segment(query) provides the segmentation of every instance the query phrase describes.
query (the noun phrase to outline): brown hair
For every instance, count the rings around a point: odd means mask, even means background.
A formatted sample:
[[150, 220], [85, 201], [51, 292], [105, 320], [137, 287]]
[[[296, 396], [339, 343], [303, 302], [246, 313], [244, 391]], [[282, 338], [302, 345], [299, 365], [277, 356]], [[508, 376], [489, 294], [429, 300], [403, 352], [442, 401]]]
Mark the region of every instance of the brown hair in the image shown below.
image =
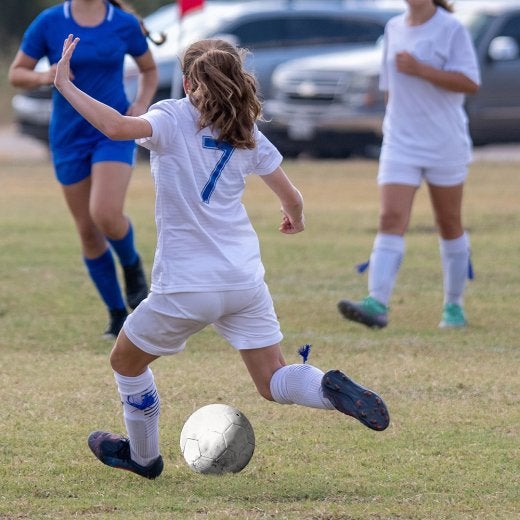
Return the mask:
[[219, 132], [219, 140], [227, 142], [234, 147], [252, 149], [256, 145], [253, 132], [254, 123], [261, 117], [261, 104], [257, 96], [256, 82], [254, 76], [246, 71], [243, 66], [243, 60], [248, 51], [238, 48], [226, 41], [218, 39], [209, 39], [196, 42], [185, 51], [182, 61], [182, 72], [190, 83], [190, 91], [187, 96], [200, 113], [199, 125], [201, 129], [208, 126]]
[[162, 45], [166, 40], [166, 35], [161, 32], [158, 38], [154, 38], [150, 33], [146, 27], [143, 20], [134, 9], [127, 4], [122, 0], [108, 0], [109, 3], [120, 9], [128, 12], [133, 14], [139, 21], [143, 34], [152, 42], [157, 45]]
[[437, 6], [442, 8], [449, 12], [453, 12], [454, 11], [453, 4], [445, 0], [433, 0], [433, 3]]

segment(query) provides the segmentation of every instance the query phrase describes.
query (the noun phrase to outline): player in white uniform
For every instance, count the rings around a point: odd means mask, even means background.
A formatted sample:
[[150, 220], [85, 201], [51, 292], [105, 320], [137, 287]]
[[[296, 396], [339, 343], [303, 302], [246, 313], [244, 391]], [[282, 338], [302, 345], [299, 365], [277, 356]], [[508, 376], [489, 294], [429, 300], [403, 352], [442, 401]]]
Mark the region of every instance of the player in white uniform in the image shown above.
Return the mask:
[[380, 79], [381, 89], [387, 92], [388, 100], [383, 127], [383, 142], [378, 175], [381, 205], [379, 226], [369, 263], [368, 297], [360, 302], [341, 300], [338, 304], [339, 311], [347, 318], [374, 328], [384, 328], [388, 322], [388, 306], [405, 249], [404, 235], [408, 227], [415, 193], [424, 179], [428, 187], [439, 235], [439, 242], [444, 281], [444, 303], [440, 328], [465, 327], [466, 319], [463, 307], [463, 297], [469, 264], [469, 238], [463, 227], [461, 213], [464, 182], [472, 155], [466, 115], [463, 107], [465, 94], [476, 94], [480, 83], [480, 75], [474, 49], [468, 32], [451, 13], [451, 7], [445, 0], [407, 0], [407, 11], [389, 21], [385, 30], [383, 64]]
[[204, 40], [189, 47], [183, 58], [184, 87], [188, 98], [159, 102], [141, 117], [124, 116], [83, 93], [69, 79], [69, 61], [78, 42], [71, 34], [64, 44], [63, 56], [58, 65], [55, 84], [63, 96], [94, 126], [113, 139], [136, 139], [151, 150], [151, 166], [156, 188], [157, 247], [152, 274], [151, 293], [127, 319], [112, 351], [110, 359], [123, 406], [128, 438], [106, 432], [92, 432], [87, 442], [97, 458], [109, 466], [128, 470], [150, 479], [156, 478], [164, 467], [160, 454], [158, 428], [160, 401], [149, 364], [159, 356], [174, 354], [183, 350], [189, 337], [210, 324], [238, 350], [260, 394], [268, 400], [323, 409], [334, 409], [354, 417], [371, 429], [382, 431], [389, 425], [388, 411], [380, 396], [354, 382], [338, 370], [324, 372], [308, 364], [286, 365], [279, 346], [282, 336], [270, 294], [265, 283], [257, 236], [241, 202], [246, 175], [257, 173], [280, 199], [282, 210], [281, 233], [293, 234], [304, 230], [303, 200], [280, 166], [282, 158], [277, 150], [258, 130], [255, 123], [262, 108], [256, 94], [255, 79], [243, 69], [242, 52], [223, 40]]

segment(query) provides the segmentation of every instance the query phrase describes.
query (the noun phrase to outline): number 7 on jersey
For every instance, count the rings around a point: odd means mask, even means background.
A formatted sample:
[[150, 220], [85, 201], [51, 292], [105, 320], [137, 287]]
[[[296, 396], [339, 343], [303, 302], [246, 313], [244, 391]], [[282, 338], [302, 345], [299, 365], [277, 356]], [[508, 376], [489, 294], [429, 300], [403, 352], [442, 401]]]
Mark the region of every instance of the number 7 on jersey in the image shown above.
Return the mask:
[[201, 192], [201, 198], [204, 203], [209, 204], [211, 196], [215, 189], [218, 180], [223, 170], [234, 152], [234, 147], [224, 142], [219, 142], [215, 139], [207, 136], [203, 136], [203, 148], [222, 151], [222, 155], [215, 166], [206, 184]]

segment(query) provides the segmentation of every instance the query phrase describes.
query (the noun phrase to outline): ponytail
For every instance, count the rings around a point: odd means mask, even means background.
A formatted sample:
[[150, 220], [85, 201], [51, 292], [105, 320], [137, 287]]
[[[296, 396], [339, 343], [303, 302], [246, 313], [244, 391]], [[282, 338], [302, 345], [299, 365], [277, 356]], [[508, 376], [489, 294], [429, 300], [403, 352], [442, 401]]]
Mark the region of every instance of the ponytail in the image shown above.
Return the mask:
[[186, 51], [182, 60], [182, 70], [190, 85], [189, 99], [200, 113], [199, 128], [209, 127], [213, 130], [219, 132], [219, 141], [227, 142], [232, 146], [238, 148], [253, 149], [256, 145], [253, 131], [255, 122], [261, 117], [261, 104], [257, 96], [256, 79], [243, 68], [243, 61], [246, 51], [236, 47], [224, 40], [213, 39], [195, 42]]
[[146, 37], [148, 39], [157, 45], [162, 45], [166, 40], [166, 34], [162, 32], [160, 33], [158, 38], [154, 38], [150, 33], [146, 27], [143, 20], [132, 7], [128, 6], [123, 0], [108, 0], [109, 3], [118, 8], [134, 15], [138, 20], [140, 24], [142, 32]]

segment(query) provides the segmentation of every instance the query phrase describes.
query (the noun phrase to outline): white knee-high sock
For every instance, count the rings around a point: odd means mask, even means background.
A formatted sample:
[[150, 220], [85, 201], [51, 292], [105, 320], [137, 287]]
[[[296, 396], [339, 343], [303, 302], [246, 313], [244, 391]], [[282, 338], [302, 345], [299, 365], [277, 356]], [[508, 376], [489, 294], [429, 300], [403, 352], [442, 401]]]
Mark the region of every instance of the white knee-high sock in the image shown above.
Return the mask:
[[394, 288], [395, 282], [405, 250], [405, 244], [404, 237], [397, 235], [393, 235], [378, 233], [375, 238], [369, 264], [368, 285], [369, 295], [384, 305], [388, 305]]
[[443, 273], [444, 299], [444, 304], [451, 303], [463, 304], [463, 297], [468, 274], [470, 251], [469, 235], [465, 233], [458, 238], [450, 240], [439, 239], [439, 244]]
[[136, 377], [128, 377], [114, 372], [115, 377], [123, 406], [124, 416], [127, 431], [130, 442], [131, 457], [134, 462], [143, 466], [147, 466], [159, 456], [159, 432], [158, 428], [160, 411], [160, 401], [155, 384], [152, 371], [149, 367], [144, 373]]
[[275, 401], [281, 404], [297, 404], [313, 408], [326, 409], [334, 409], [333, 405], [322, 394], [321, 387], [321, 383], [324, 373], [319, 369], [311, 365], [305, 364], [293, 364], [284, 366], [276, 371], [271, 378], [270, 387], [271, 393]]

